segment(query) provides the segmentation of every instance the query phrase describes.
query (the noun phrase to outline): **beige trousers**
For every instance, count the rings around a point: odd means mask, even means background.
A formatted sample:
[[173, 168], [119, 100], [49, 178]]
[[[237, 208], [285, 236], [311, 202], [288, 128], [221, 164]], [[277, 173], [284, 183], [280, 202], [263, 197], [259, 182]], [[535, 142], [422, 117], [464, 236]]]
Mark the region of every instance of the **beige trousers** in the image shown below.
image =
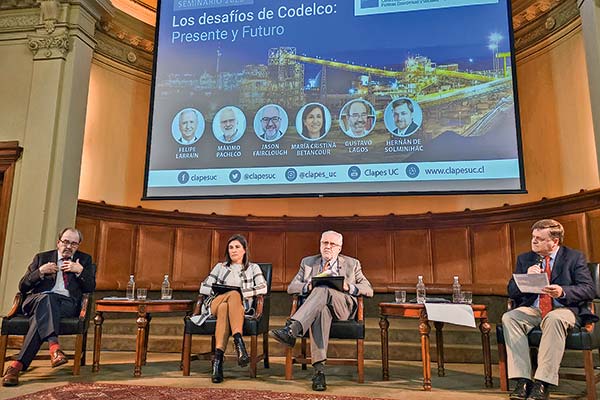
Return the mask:
[[217, 317], [215, 332], [216, 348], [225, 352], [229, 336], [238, 333], [242, 334], [244, 319], [244, 309], [240, 294], [234, 290], [229, 292], [219, 295], [213, 299], [210, 305], [211, 313]]
[[542, 320], [540, 309], [532, 307], [519, 307], [505, 313], [502, 318], [503, 329], [507, 352], [508, 379], [519, 378], [532, 379], [532, 369], [527, 334], [535, 327], [539, 325], [542, 331], [541, 339], [538, 351], [537, 367], [534, 378], [553, 385], [558, 385], [558, 373], [565, 348], [565, 342], [568, 330], [576, 324], [576, 315], [568, 308], [557, 308], [551, 311]]

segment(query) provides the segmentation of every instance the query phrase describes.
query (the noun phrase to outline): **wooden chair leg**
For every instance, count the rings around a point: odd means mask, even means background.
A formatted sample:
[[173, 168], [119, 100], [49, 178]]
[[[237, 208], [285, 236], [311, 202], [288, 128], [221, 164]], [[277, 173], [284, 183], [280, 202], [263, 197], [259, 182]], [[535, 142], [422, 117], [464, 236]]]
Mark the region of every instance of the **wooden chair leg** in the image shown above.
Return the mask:
[[595, 376], [593, 359], [593, 355], [591, 350], [584, 350], [583, 353], [584, 361], [585, 375], [587, 395], [587, 400], [597, 400], [596, 391], [596, 380]]
[[364, 339], [358, 339], [357, 342], [357, 365], [358, 379], [358, 383], [364, 383]]
[[285, 379], [288, 380], [292, 380], [293, 378], [293, 348], [287, 347], [286, 346], [286, 351], [285, 372]]
[[258, 337], [256, 335], [252, 335], [251, 337], [250, 364], [250, 376], [251, 378], [255, 378], [257, 374], [257, 365], [258, 361], [257, 350]]
[[263, 334], [263, 348], [264, 358], [263, 363], [264, 361], [264, 368], [266, 368], [266, 369], [270, 368], [269, 355], [269, 349], [268, 336], [269, 338], [268, 332], [267, 332]]
[[8, 335], [1, 335], [0, 338], [0, 374], [4, 374], [4, 369], [6, 354], [8, 339]]
[[190, 374], [191, 351], [191, 340], [192, 342], [191, 334], [184, 334], [183, 343], [182, 360], [182, 364], [183, 376], [189, 376]]
[[500, 389], [503, 391], [508, 391], [508, 378], [506, 358], [507, 358], [506, 349], [505, 345], [501, 343], [498, 343], [499, 370], [500, 380]]
[[86, 364], [86, 360], [87, 340], [87, 329], [83, 334], [82, 353], [80, 365], [83, 366], [87, 365]]
[[[303, 360], [306, 360], [307, 356], [307, 340], [304, 336], [301, 340], [301, 353]], [[302, 364], [302, 370], [306, 370], [307, 369], [307, 365], [305, 361], [303, 361]]]
[[78, 334], [77, 336], [76, 334], [75, 347], [74, 361], [73, 370], [73, 375], [79, 375], [80, 373], [81, 361], [82, 356], [83, 340], [83, 334]]

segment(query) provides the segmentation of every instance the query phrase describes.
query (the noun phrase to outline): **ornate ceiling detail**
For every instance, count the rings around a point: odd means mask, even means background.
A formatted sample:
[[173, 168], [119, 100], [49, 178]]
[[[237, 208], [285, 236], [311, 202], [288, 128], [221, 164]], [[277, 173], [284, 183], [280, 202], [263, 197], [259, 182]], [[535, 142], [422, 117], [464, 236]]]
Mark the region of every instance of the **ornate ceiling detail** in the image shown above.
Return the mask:
[[128, 27], [123, 24], [121, 24], [114, 20], [106, 21], [108, 20], [103, 20], [98, 24], [97, 29], [111, 37], [127, 45], [149, 53], [152, 53], [154, 49], [154, 41], [148, 38], [143, 37], [137, 32]]
[[28, 46], [34, 56], [34, 60], [57, 58], [65, 58], [70, 48], [68, 33], [62, 33], [57, 35], [40, 35], [34, 34], [28, 36]]

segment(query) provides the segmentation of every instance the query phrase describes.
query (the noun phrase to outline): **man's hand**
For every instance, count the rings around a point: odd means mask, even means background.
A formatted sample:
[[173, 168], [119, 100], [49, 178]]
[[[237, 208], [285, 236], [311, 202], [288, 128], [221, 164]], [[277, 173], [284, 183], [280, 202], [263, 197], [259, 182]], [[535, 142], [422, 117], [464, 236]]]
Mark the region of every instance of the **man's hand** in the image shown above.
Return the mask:
[[55, 274], [58, 270], [58, 267], [56, 263], [52, 262], [47, 262], [49, 263], [43, 264], [40, 268], [39, 266], [39, 271], [42, 276]]
[[83, 271], [83, 266], [79, 263], [79, 259], [78, 259], [74, 262], [70, 260], [63, 261], [63, 263], [61, 269], [64, 272], [70, 272], [74, 273], [78, 275]]
[[556, 284], [552, 284], [542, 289], [542, 293], [546, 294], [552, 297], [553, 298], [557, 298], [562, 296], [563, 294], [563, 290], [561, 286]]
[[349, 292], [349, 288], [350, 289], [348, 284], [345, 279], [343, 285], [343, 289], [345, 292]]
[[530, 266], [527, 271], [527, 274], [540, 273], [542, 273], [542, 269], [540, 268], [540, 264], [535, 264], [531, 266]]

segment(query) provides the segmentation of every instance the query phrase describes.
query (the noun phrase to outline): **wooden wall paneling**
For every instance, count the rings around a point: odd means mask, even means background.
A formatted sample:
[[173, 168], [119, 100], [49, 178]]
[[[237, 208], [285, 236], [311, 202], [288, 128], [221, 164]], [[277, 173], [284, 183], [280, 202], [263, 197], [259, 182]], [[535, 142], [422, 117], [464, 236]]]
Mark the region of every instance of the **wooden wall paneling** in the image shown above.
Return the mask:
[[91, 255], [95, 263], [98, 263], [97, 255], [98, 251], [97, 249], [100, 242], [98, 238], [100, 227], [100, 221], [97, 219], [86, 218], [77, 216], [75, 227], [80, 230], [83, 236], [83, 240], [79, 248], [82, 251]]
[[510, 223], [511, 240], [512, 258], [511, 263], [513, 272], [516, 264], [516, 259], [518, 255], [531, 250], [531, 227], [536, 220], [527, 220], [523, 221]]
[[[358, 232], [350, 231], [344, 231], [340, 230], [339, 232], [343, 235], [343, 244], [341, 254], [349, 256], [355, 258], [359, 258], [359, 251], [361, 247], [364, 247], [364, 243], [361, 243], [360, 236]], [[320, 241], [320, 235], [319, 238]]]
[[589, 261], [596, 262], [600, 262], [600, 210], [593, 210], [586, 213], [587, 217], [587, 221], [589, 240]]
[[107, 221], [101, 221], [97, 261], [98, 267], [96, 278], [96, 290], [125, 290], [130, 274], [134, 273], [135, 259], [137, 239], [137, 229], [135, 225], [127, 223]]
[[391, 286], [396, 285], [414, 291], [418, 275], [423, 275], [425, 282], [431, 282], [433, 278], [433, 273], [431, 253], [431, 241], [429, 229], [420, 229], [418, 230], [401, 230], [392, 233], [392, 275], [390, 279]]
[[575, 214], [566, 215], [554, 218], [562, 224], [565, 230], [564, 241], [565, 246], [580, 250], [589, 258], [590, 252], [587, 231], [587, 223], [585, 213], [577, 213]]
[[[469, 288], [476, 294], [489, 294], [505, 288], [513, 270], [513, 266], [511, 262], [510, 235], [508, 224], [497, 224], [493, 225], [481, 225], [471, 227], [473, 271], [473, 281]], [[470, 282], [461, 278], [461, 283], [464, 285]]]
[[271, 263], [273, 267], [272, 274], [272, 286], [283, 287], [289, 283], [285, 281], [284, 271], [285, 259], [285, 232], [271, 232], [257, 231], [249, 233], [249, 239], [250, 261], [257, 262]]
[[319, 254], [320, 248], [319, 242], [321, 234], [321, 232], [286, 232], [285, 245], [286, 249], [285, 262], [284, 283], [281, 289], [272, 288], [275, 290], [287, 290], [287, 286], [291, 281], [299, 269], [302, 258], [312, 255]]
[[206, 229], [184, 228], [177, 228], [175, 235], [175, 249], [173, 267], [173, 271], [171, 281], [174, 290], [199, 290], [200, 282], [206, 278], [213, 266], [211, 262], [212, 236], [212, 230]]
[[[244, 236], [248, 241], [249, 239], [248, 232], [244, 231], [234, 230], [215, 230], [213, 235], [211, 263], [212, 266], [216, 265], [219, 262], [225, 261], [225, 251], [228, 239], [232, 236], [236, 234], [240, 234]], [[252, 245], [249, 242], [250, 249]]]
[[151, 290], [155, 290], [160, 289], [163, 280], [164, 274], [172, 275], [173, 259], [173, 252], [175, 241], [175, 229], [171, 227], [144, 225], [140, 225], [139, 231], [135, 272], [136, 284], [137, 287], [145, 287]]
[[472, 272], [470, 257], [470, 240], [468, 227], [456, 227], [458, 228], [435, 229], [431, 229], [432, 243], [433, 275], [433, 283], [437, 285], [451, 285], [453, 281], [453, 276], [465, 277], [469, 280], [464, 283], [470, 283]]
[[376, 290], [387, 291], [393, 286], [393, 272], [393, 252], [392, 237], [393, 233], [388, 231], [366, 232], [360, 231], [358, 235], [357, 243], [359, 244], [357, 257], [360, 261], [365, 275], [372, 285]]

